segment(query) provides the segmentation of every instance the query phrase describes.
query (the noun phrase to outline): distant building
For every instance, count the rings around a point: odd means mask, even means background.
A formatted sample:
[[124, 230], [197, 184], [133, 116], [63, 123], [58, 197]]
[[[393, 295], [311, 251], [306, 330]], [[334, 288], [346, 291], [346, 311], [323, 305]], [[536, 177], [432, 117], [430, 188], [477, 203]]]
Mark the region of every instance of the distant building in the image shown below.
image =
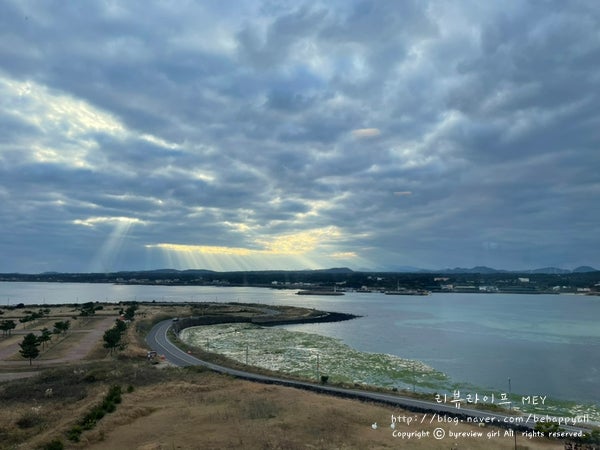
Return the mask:
[[499, 289], [495, 286], [479, 286], [479, 291], [482, 292], [497, 292], [498, 290]]

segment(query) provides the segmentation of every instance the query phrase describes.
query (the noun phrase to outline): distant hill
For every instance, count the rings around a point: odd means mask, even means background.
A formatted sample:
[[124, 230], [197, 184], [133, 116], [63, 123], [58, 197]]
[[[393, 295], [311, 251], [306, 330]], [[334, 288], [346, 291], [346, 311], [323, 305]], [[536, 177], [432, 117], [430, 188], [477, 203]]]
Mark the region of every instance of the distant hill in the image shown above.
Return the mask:
[[393, 266], [385, 270], [382, 270], [382, 272], [390, 272], [409, 273], [415, 273], [430, 272], [429, 270], [423, 269], [411, 266]]
[[327, 273], [335, 274], [354, 273], [354, 271], [346, 267], [341, 267], [343, 268], [334, 268], [324, 269], [310, 270], [310, 272]]
[[589, 266], [582, 266], [578, 267], [572, 271], [567, 269], [563, 269], [554, 267], [547, 267], [535, 269], [523, 270], [501, 270], [483, 266], [477, 266], [472, 268], [461, 268], [459, 267], [451, 269], [445, 269], [438, 271], [425, 271], [432, 273], [459, 274], [461, 273], [484, 274], [504, 273], [525, 274], [550, 274], [557, 275], [575, 273], [585, 273], [598, 271], [596, 269]]
[[572, 270], [553, 267], [546, 267], [535, 269], [513, 270], [501, 270], [485, 266], [477, 266], [470, 268], [460, 267], [440, 269], [425, 269], [409, 266], [389, 266], [385, 268], [361, 268], [356, 271], [346, 267], [336, 267], [324, 269], [315, 269], [293, 270], [278, 269], [250, 271], [217, 271], [205, 269], [189, 269], [181, 270], [168, 268], [134, 271], [123, 271], [108, 273], [71, 273], [45, 272], [41, 274], [0, 274], [8, 278], [15, 278], [40, 277], [47, 278], [53, 281], [61, 277], [78, 280], [86, 277], [93, 280], [104, 279], [108, 276], [127, 278], [147, 278], [152, 279], [175, 278], [179, 275], [182, 279], [211, 277], [217, 274], [232, 274], [241, 273], [258, 275], [273, 274], [295, 274], [334, 275], [338, 276], [369, 273], [388, 274], [413, 274], [417, 275], [434, 274], [538, 274], [557, 275], [580, 274], [598, 272], [599, 270], [590, 266], [580, 266]]
[[544, 267], [546, 268], [541, 268], [532, 270], [528, 270], [521, 273], [538, 274], [567, 274], [572, 272], [570, 270], [562, 269], [554, 267]]
[[582, 273], [595, 272], [599, 270], [589, 266], [580, 266], [572, 270], [573, 273]]
[[483, 266], [477, 266], [472, 268], [459, 268], [459, 267], [452, 269], [445, 269], [439, 272], [440, 273], [454, 274], [463, 273], [471, 273], [475, 274], [478, 273], [482, 274], [501, 273], [505, 273], [509, 271], [494, 269], [489, 267]]

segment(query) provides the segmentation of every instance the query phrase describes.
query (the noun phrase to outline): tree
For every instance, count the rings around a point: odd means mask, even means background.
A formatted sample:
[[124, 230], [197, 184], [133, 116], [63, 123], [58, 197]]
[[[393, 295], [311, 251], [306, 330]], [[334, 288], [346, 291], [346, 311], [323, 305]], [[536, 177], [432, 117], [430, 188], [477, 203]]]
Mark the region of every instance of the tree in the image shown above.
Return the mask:
[[121, 333], [123, 333], [126, 331], [127, 327], [126, 323], [124, 321], [117, 319], [115, 324], [115, 328]]
[[2, 330], [3, 337], [4, 335], [5, 337], [8, 333], [8, 330], [7, 321], [4, 321], [0, 322], [0, 330]]
[[9, 335], [8, 336], [12, 335], [11, 334], [11, 330], [15, 328], [16, 328], [16, 323], [12, 320], [5, 320], [0, 323], [0, 328], [3, 332], [3, 336]]
[[81, 305], [81, 310], [80, 315], [83, 316], [87, 316], [94, 315], [95, 313], [95, 306], [93, 302], [88, 302]]
[[19, 344], [21, 348], [20, 353], [22, 357], [29, 359], [31, 366], [32, 362], [32, 359], [39, 357], [39, 347], [38, 349], [39, 343], [37, 337], [33, 333], [29, 333], [24, 337], [23, 342]]
[[54, 327], [54, 332], [57, 334], [62, 332], [62, 334], [66, 334], [66, 333], [70, 326], [70, 321], [66, 320], [68, 321], [65, 321], [55, 322]]
[[51, 340], [51, 336], [52, 334], [50, 330], [46, 328], [45, 328], [41, 330], [41, 335], [37, 337], [38, 341], [42, 346], [42, 349], [46, 348], [45, 347], [45, 343]]
[[118, 348], [120, 344], [121, 338], [121, 333], [115, 326], [105, 332], [103, 336], [104, 343], [104, 347], [110, 349], [111, 356], [114, 350], [114, 349]]
[[136, 306], [135, 304], [130, 306], [125, 310], [124, 315], [125, 320], [133, 321], [134, 319], [135, 312], [137, 308], [137, 304]]

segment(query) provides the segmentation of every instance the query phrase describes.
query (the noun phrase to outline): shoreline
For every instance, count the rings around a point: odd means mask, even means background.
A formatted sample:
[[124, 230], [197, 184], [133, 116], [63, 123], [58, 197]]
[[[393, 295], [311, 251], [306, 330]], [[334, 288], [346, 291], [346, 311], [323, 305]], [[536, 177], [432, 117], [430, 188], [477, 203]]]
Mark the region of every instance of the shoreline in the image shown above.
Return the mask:
[[[206, 329], [207, 335], [202, 332], [203, 325], [192, 325], [177, 331], [177, 338], [187, 346], [232, 360], [235, 364], [218, 363], [239, 370], [238, 364], [249, 366], [243, 370], [259, 374], [264, 370], [290, 377], [311, 378], [315, 355], [320, 354], [321, 374], [325, 374], [335, 382], [353, 386], [395, 392], [402, 390], [415, 392], [422, 395], [440, 394], [445, 403], [452, 405], [453, 391], [459, 390], [462, 396], [481, 396], [482, 391], [501, 401], [506, 393], [493, 389], [485, 389], [470, 383], [454, 380], [418, 359], [408, 359], [393, 355], [360, 351], [342, 343], [335, 343], [336, 339], [318, 335], [316, 340], [309, 337], [295, 338], [291, 335], [314, 335], [310, 333], [281, 329], [292, 338], [283, 340], [277, 336], [279, 330], [265, 327], [266, 336], [261, 337], [253, 336], [253, 330], [243, 330], [244, 325], [259, 325], [249, 322], [224, 322], [206, 325], [221, 326], [230, 325], [236, 329], [232, 335], [230, 330], [224, 332], [227, 337], [223, 342], [219, 337], [223, 332]], [[514, 391], [508, 398], [512, 403], [512, 409], [520, 414], [545, 414], [553, 416], [577, 416], [586, 414], [594, 419], [594, 423], [600, 423], [600, 403], [583, 404], [574, 400], [548, 398], [546, 405], [539, 407], [529, 407], [520, 403], [524, 395]], [[336, 361], [350, 362], [352, 369], [348, 372], [338, 365]], [[191, 334], [184, 337], [185, 328], [194, 328], [198, 331], [190, 330]], [[497, 406], [496, 402], [491, 403], [481, 402], [481, 405]], [[391, 367], [396, 368], [391, 380], [389, 372]], [[469, 403], [464, 398], [464, 407], [469, 407]], [[204, 342], [210, 341], [210, 347], [205, 347]], [[294, 348], [296, 352], [288, 353], [289, 348]], [[583, 412], [577, 410], [582, 406], [586, 408]], [[302, 348], [305, 343], [308, 347]]]
[[[214, 316], [210, 315], [206, 316], [184, 317], [173, 322], [173, 328], [177, 334], [186, 328], [198, 326], [212, 325], [234, 323], [250, 323], [256, 325], [267, 327], [271, 327], [283, 325], [338, 322], [350, 320], [361, 317], [354, 314], [335, 312], [308, 310], [318, 314], [317, 316], [305, 317], [296, 317], [282, 318], [274, 311], [263, 316], [252, 317], [226, 316]], [[220, 305], [233, 304], [235, 303], [224, 303]], [[247, 305], [257, 306], [252, 304]]]

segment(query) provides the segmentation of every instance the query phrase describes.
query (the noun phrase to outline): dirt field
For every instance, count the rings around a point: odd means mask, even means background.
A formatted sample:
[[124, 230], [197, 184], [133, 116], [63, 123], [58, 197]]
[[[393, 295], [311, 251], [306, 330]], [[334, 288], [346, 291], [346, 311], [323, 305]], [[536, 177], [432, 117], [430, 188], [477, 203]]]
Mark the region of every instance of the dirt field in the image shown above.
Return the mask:
[[[383, 406], [321, 395], [289, 388], [252, 383], [194, 368], [180, 369], [151, 364], [146, 361], [143, 337], [151, 317], [184, 315], [186, 308], [146, 306], [140, 309], [129, 329], [128, 345], [125, 351], [111, 357], [101, 345], [101, 336], [117, 317], [118, 308], [105, 308], [92, 318], [72, 319], [71, 337], [60, 338], [33, 364], [39, 375], [24, 379], [23, 374], [31, 375], [28, 363], [13, 351], [23, 332], [33, 331], [77, 312], [69, 310], [57, 310], [42, 323], [25, 329], [17, 328], [18, 339], [0, 339], [0, 349], [6, 357], [0, 364], [0, 375], [15, 374], [21, 379], [0, 382], [0, 449], [44, 449], [52, 442], [67, 449], [155, 450], [164, 449], [442, 449], [514, 449], [515, 438], [501, 429], [463, 424], [429, 422], [431, 417]], [[80, 428], [84, 417], [105, 403], [110, 386], [119, 386], [123, 393], [114, 409], [93, 422], [91, 429], [81, 431], [76, 440], [70, 440], [74, 429]], [[562, 442], [528, 438], [517, 434], [518, 449], [563, 449]], [[392, 415], [416, 420], [411, 424], [398, 422], [394, 431], [390, 427]], [[435, 428], [442, 428], [447, 436], [440, 440], [433, 438]], [[394, 433], [413, 432], [412, 436], [394, 437]], [[450, 436], [450, 432], [467, 434]], [[475, 438], [471, 433], [483, 433]]]
[[[0, 321], [13, 320], [17, 325], [9, 337], [0, 337], [0, 371], [5, 372], [9, 369], [38, 369], [42, 367], [78, 360], [85, 358], [98, 346], [104, 332], [113, 325], [118, 316], [118, 311], [122, 308], [112, 305], [97, 311], [92, 317], [80, 317], [80, 312], [73, 307], [42, 307], [47, 311], [42, 318], [24, 323], [18, 321], [31, 313], [43, 309], [38, 307], [6, 310], [0, 317]], [[52, 331], [55, 323], [61, 321], [69, 321], [70, 327], [66, 334], [53, 334], [51, 340], [41, 350], [40, 356], [34, 360], [30, 367], [29, 361], [22, 358], [19, 353], [19, 344], [25, 335], [29, 333], [40, 335], [42, 329], [46, 328]]]

